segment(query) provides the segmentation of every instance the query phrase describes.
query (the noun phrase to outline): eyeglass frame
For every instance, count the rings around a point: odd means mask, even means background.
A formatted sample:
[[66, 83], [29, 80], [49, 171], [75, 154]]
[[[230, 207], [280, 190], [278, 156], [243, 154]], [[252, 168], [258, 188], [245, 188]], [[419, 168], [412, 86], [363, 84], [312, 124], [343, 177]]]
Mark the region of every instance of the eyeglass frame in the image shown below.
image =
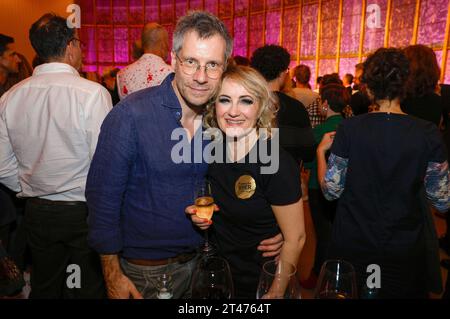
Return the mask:
[[[195, 60], [196, 59], [191, 59], [198, 65], [195, 67], [183, 66], [186, 61], [187, 60], [183, 61], [178, 55], [178, 53], [175, 53], [176, 58], [178, 59], [182, 68], [181, 68], [185, 74], [190, 76], [195, 74], [197, 72], [202, 68], [203, 68], [205, 69], [205, 73], [207, 77], [213, 80], [219, 79], [221, 75], [220, 73], [217, 77], [212, 77], [208, 74], [208, 70], [210, 70], [207, 66], [210, 62], [204, 65], [202, 65]], [[225, 64], [220, 64], [216, 62], [212, 62], [217, 64], [218, 66], [218, 72], [220, 69], [221, 73], [223, 73], [225, 69]], [[185, 70], [196, 70], [191, 74], [190, 74]]]

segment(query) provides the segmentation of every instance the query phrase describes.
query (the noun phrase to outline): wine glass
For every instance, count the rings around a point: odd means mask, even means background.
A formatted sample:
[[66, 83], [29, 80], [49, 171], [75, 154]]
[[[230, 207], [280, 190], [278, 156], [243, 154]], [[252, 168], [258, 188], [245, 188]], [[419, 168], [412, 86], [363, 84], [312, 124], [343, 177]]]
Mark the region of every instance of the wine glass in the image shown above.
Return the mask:
[[277, 261], [273, 260], [264, 263], [258, 285], [256, 296], [257, 299], [300, 299], [301, 297], [299, 284], [296, 275], [296, 266], [286, 261], [282, 260]]
[[194, 299], [231, 299], [234, 294], [231, 272], [227, 261], [221, 257], [215, 256], [203, 256], [198, 263], [193, 273], [191, 289], [192, 297]]
[[323, 263], [319, 276], [318, 283], [315, 292], [315, 299], [353, 299], [357, 298], [356, 277], [355, 271], [353, 265], [343, 260], [328, 260]]
[[[196, 215], [201, 218], [211, 220], [212, 216], [214, 212], [214, 201], [211, 190], [211, 185], [208, 180], [204, 180], [196, 185], [195, 196]], [[212, 246], [209, 242], [208, 235], [208, 228], [205, 231], [205, 241], [204, 246], [202, 250], [205, 254], [213, 254], [214, 250]]]

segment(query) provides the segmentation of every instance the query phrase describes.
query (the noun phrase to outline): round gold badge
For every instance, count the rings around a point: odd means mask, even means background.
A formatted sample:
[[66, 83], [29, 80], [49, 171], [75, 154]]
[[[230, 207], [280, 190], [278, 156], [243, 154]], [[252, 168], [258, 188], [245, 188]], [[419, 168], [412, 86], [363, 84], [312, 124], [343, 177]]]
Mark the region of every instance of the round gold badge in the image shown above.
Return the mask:
[[237, 197], [241, 199], [247, 199], [251, 197], [255, 193], [256, 187], [256, 183], [253, 177], [249, 175], [244, 175], [240, 177], [239, 178], [235, 184], [235, 192]]

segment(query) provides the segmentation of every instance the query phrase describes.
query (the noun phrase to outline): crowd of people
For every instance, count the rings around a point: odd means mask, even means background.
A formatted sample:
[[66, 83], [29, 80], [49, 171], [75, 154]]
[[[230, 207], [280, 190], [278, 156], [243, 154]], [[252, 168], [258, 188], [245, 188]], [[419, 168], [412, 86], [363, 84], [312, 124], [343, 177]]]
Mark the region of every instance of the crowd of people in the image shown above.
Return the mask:
[[[344, 259], [354, 266], [361, 298], [366, 284], [368, 264], [380, 265], [382, 285], [376, 296], [380, 298], [426, 298], [429, 292], [443, 291], [439, 267], [438, 244], [431, 213], [449, 211], [448, 120], [449, 110], [448, 86], [438, 85], [439, 69], [433, 49], [418, 44], [403, 49], [381, 48], [369, 55], [365, 62], [355, 66], [355, 75], [326, 74], [317, 79], [317, 91], [311, 89], [311, 70], [303, 63], [290, 70], [291, 55], [279, 45], [266, 45], [255, 50], [250, 58], [232, 57], [233, 41], [223, 22], [210, 13], [195, 10], [178, 19], [170, 52], [168, 30], [156, 23], [145, 24], [140, 41], [135, 43], [135, 62], [122, 69], [105, 69], [99, 83], [82, 77], [82, 51], [78, 31], [67, 26], [65, 17], [45, 13], [30, 27], [29, 38], [37, 56], [32, 69], [15, 50], [13, 38], [0, 34], [0, 253], [0, 268], [14, 267], [14, 275], [0, 281], [0, 297], [19, 293], [24, 284], [21, 274], [28, 265], [31, 273], [31, 298], [157, 298], [159, 276], [170, 273], [174, 298], [190, 298], [193, 272], [203, 254], [200, 249], [207, 228], [216, 253], [226, 259], [231, 269], [235, 298], [255, 298], [262, 263], [274, 259], [297, 265], [306, 239], [304, 207], [307, 198], [315, 230], [317, 246], [310, 278], [299, 283], [305, 288], [314, 288], [323, 263], [328, 259]], [[209, 180], [217, 212], [211, 220], [199, 217], [194, 202], [194, 185]], [[77, 264], [82, 272], [80, 288], [70, 289], [66, 284], [68, 265]], [[282, 297], [285, 286], [273, 286], [266, 298]], [[448, 251], [450, 234], [439, 241]], [[448, 280], [444, 297], [450, 297]]]

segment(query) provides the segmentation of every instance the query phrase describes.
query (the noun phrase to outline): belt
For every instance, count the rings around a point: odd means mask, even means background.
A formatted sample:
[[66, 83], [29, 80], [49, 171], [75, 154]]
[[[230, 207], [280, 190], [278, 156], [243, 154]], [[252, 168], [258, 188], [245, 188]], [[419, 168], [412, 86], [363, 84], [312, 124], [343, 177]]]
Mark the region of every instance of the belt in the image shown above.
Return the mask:
[[166, 265], [174, 263], [177, 263], [182, 264], [187, 262], [193, 259], [198, 254], [195, 252], [191, 252], [189, 253], [185, 253], [178, 255], [177, 256], [165, 259], [157, 259], [153, 260], [147, 259], [141, 259], [125, 258], [129, 263], [142, 266], [157, 266]]
[[86, 205], [86, 202], [80, 201], [55, 201], [34, 197], [28, 199], [28, 202], [38, 205], [60, 206], [77, 206]]

